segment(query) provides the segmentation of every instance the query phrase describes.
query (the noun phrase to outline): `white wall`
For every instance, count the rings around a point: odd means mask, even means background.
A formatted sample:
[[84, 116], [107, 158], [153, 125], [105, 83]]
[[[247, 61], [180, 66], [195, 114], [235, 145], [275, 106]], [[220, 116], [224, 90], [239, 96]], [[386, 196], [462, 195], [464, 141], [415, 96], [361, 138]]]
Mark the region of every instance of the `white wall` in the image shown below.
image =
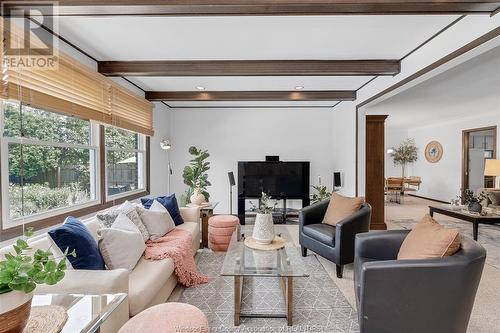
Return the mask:
[[[419, 148], [419, 160], [412, 165], [413, 174], [422, 177], [422, 183], [418, 195], [445, 201], [449, 201], [456, 196], [460, 194], [462, 169], [461, 167], [462, 159], [462, 130], [488, 126], [497, 126], [500, 130], [500, 103], [496, 107], [497, 111], [489, 114], [484, 114], [480, 117], [474, 116], [455, 120], [424, 127], [409, 129], [408, 132], [409, 137], [415, 138], [416, 143]], [[430, 163], [425, 159], [424, 152], [425, 147], [431, 140], [436, 140], [440, 142], [443, 147], [443, 158], [437, 163]], [[487, 107], [492, 107], [482, 104], [478, 99], [477, 104], [478, 108]], [[500, 143], [497, 137], [497, 147]], [[457, 106], [450, 105], [450, 109]]]
[[355, 196], [356, 171], [355, 164], [356, 138], [355, 134], [356, 130], [356, 117], [355, 108], [353, 102], [342, 102], [332, 111], [333, 115], [333, 142], [332, 146], [333, 166], [335, 170], [342, 172], [342, 180], [343, 186], [338, 193], [349, 196]]
[[162, 150], [160, 146], [160, 141], [163, 139], [170, 139], [170, 122], [171, 110], [165, 105], [161, 103], [154, 103], [153, 119], [154, 133], [150, 140], [150, 187], [151, 185], [150, 191], [151, 195], [158, 196], [167, 194], [168, 182], [168, 156], [169, 152]]
[[[318, 174], [323, 178], [323, 184], [331, 188], [334, 168], [334, 160], [341, 156], [335, 156], [332, 144], [334, 138], [332, 129], [333, 112], [329, 109], [174, 109], [173, 115], [172, 152], [173, 175], [172, 188], [179, 197], [187, 187], [183, 184], [182, 170], [189, 160], [188, 148], [193, 145], [208, 150], [210, 154], [211, 168], [209, 172], [209, 179], [213, 185], [208, 189], [212, 200], [220, 202], [216, 210], [217, 213], [229, 213], [229, 185], [227, 172], [233, 171], [237, 177], [237, 162], [249, 160], [263, 161], [266, 155], [279, 155], [282, 161], [311, 161], [311, 184], [316, 184]], [[234, 187], [233, 212], [237, 212], [236, 187]]]
[[[367, 112], [371, 114], [389, 114], [386, 124], [386, 137], [394, 138], [394, 130], [390, 128], [407, 128], [409, 138], [414, 138], [419, 151], [419, 160], [408, 168], [408, 174], [422, 177], [422, 182], [418, 195], [438, 200], [449, 201], [460, 193], [461, 187], [462, 163], [462, 130], [491, 126], [500, 127], [500, 47], [497, 47], [450, 70], [438, 75], [427, 81], [375, 105], [368, 108]], [[425, 159], [424, 150], [427, 144], [433, 140], [439, 141], [443, 147], [443, 157], [438, 163], [430, 163]], [[500, 147], [500, 141], [497, 136], [497, 147]]]

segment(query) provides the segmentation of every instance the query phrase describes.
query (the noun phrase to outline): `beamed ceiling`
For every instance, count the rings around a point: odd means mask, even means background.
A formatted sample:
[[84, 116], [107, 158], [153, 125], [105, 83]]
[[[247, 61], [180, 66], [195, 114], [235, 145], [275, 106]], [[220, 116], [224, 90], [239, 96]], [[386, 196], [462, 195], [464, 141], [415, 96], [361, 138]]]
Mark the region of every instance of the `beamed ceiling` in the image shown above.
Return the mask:
[[490, 15], [500, 7], [500, 1], [362, 1], [320, 0], [307, 2], [292, 0], [254, 1], [248, 6], [241, 0], [136, 1], [108, 0], [104, 6], [96, 1], [62, 0], [57, 19], [59, 36], [97, 61], [99, 71], [105, 75], [123, 77], [144, 91], [146, 97], [153, 101], [163, 101], [174, 107], [184, 108], [193, 107], [213, 108], [220, 107], [265, 107], [330, 108], [339, 102], [353, 100], [358, 90], [380, 77], [397, 75], [401, 70], [401, 60], [461, 20], [463, 14]]

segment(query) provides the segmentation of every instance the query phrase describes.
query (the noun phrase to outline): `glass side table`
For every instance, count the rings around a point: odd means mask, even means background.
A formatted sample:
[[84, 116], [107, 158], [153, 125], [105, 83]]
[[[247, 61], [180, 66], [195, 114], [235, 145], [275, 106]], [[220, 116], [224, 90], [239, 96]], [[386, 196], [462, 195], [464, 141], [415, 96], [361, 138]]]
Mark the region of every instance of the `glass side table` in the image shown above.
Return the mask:
[[100, 327], [126, 298], [128, 296], [122, 292], [118, 294], [86, 295], [78, 294], [35, 294], [32, 301], [32, 306], [54, 305], [58, 305], [63, 307], [67, 310], [68, 318], [60, 333], [90, 333], [99, 332]]

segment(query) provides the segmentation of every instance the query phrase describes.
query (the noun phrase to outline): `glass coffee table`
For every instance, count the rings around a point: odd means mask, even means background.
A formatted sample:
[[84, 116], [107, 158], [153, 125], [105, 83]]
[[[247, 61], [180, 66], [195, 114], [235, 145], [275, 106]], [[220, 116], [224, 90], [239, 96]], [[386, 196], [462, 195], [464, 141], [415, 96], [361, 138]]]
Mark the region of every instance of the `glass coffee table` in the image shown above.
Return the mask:
[[90, 333], [99, 332], [100, 327], [126, 298], [126, 294], [121, 293], [119, 294], [85, 295], [75, 294], [35, 294], [32, 301], [32, 306], [56, 305], [61, 306], [67, 310], [67, 320], [60, 333]]
[[[293, 279], [299, 277], [305, 277], [309, 276], [299, 252], [293, 244], [287, 231], [284, 226], [275, 226], [275, 233], [286, 240], [286, 244], [284, 248], [270, 251], [256, 250], [249, 248], [244, 245], [244, 235], [251, 235], [253, 227], [252, 225], [241, 226], [241, 232], [243, 236], [238, 240], [237, 232], [234, 232], [223, 264], [221, 275], [234, 277], [234, 325], [239, 326], [240, 322], [240, 318], [286, 318], [288, 326], [292, 326], [293, 320]], [[280, 286], [285, 299], [286, 308], [283, 313], [259, 313], [255, 312], [245, 313], [241, 311], [242, 292], [244, 279], [253, 277], [266, 277], [280, 279]]]

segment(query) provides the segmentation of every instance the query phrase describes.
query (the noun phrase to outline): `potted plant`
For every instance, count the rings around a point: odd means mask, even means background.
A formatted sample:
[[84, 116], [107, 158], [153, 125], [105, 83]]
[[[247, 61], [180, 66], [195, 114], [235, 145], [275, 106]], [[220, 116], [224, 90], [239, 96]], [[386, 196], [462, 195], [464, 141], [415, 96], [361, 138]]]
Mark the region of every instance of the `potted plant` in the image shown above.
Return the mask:
[[407, 139], [396, 148], [394, 147], [391, 148], [391, 155], [393, 159], [394, 166], [400, 165], [402, 169], [402, 177], [405, 178], [405, 169], [408, 164], [416, 162], [418, 159], [418, 150], [415, 144], [414, 139]]
[[200, 205], [204, 202], [209, 200], [209, 194], [205, 189], [212, 184], [208, 180], [208, 176], [207, 172], [210, 168], [210, 163], [206, 159], [210, 156], [207, 150], [202, 150], [195, 147], [191, 146], [188, 151], [193, 156], [189, 165], [184, 168], [183, 175], [184, 183], [189, 187], [186, 193], [186, 197], [190, 199], [191, 203], [198, 205]]
[[[65, 252], [61, 258], [53, 258], [51, 251], [39, 249], [33, 252], [26, 240], [19, 238], [13, 246], [14, 252], [5, 254], [5, 258], [0, 261], [0, 333], [7, 332], [21, 332], [27, 323], [30, 313], [33, 291], [38, 284], [44, 284], [53, 285], [62, 280], [65, 274], [66, 264], [66, 257], [69, 255], [76, 257], [75, 250], [71, 253]], [[25, 233], [25, 237], [30, 237], [33, 230], [29, 230]]]
[[323, 201], [324, 200], [330, 199], [332, 195], [330, 191], [328, 191], [327, 187], [322, 185], [321, 182], [321, 177], [318, 177], [318, 185], [316, 186], [312, 186], [313, 190], [317, 191], [311, 195], [311, 202], [312, 204]]
[[468, 206], [469, 213], [470, 212], [477, 213], [481, 213], [482, 209], [482, 205], [481, 202], [486, 198], [485, 194], [481, 192], [480, 194], [476, 195], [472, 190], [468, 189], [466, 189], [463, 194], [464, 195], [460, 198], [463, 200], [464, 204]]
[[277, 202], [275, 202], [273, 206], [268, 205], [271, 197], [266, 194], [267, 193], [262, 192], [258, 207], [253, 204], [253, 202], [250, 202], [253, 208], [253, 210], [257, 212], [255, 223], [252, 236], [257, 243], [266, 245], [271, 243], [275, 237], [274, 227], [272, 215], [272, 211], [276, 208]]

